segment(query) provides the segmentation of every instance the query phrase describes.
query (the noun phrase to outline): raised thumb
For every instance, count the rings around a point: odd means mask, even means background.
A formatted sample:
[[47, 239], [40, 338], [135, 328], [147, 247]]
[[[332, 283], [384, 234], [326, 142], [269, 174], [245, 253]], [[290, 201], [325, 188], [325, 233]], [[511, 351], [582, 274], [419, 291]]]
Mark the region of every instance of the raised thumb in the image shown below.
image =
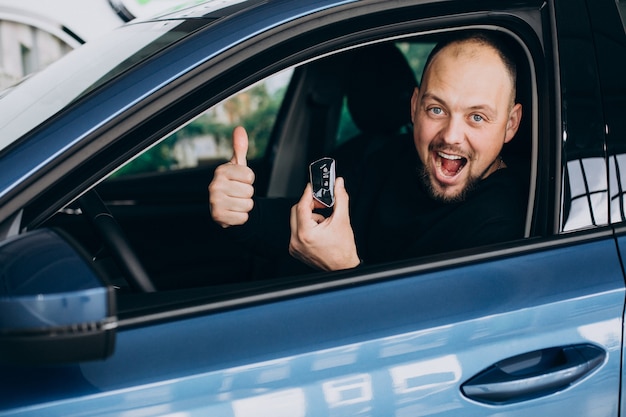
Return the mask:
[[246, 157], [248, 149], [248, 136], [246, 130], [241, 126], [237, 126], [233, 132], [233, 156], [230, 163], [246, 166], [247, 164]]

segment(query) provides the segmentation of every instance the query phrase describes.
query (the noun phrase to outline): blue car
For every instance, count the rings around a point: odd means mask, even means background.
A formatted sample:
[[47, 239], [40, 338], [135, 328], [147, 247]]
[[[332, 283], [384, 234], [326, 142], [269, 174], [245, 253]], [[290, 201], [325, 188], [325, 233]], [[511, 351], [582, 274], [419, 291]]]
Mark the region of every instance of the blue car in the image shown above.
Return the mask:
[[[298, 0], [209, 0], [160, 17], [133, 21], [77, 49], [7, 93], [0, 102], [0, 416], [288, 416], [624, 416], [623, 337], [626, 285], [622, 255], [626, 249], [626, 2], [622, 0]], [[256, 174], [255, 193], [267, 197], [299, 197], [307, 180], [309, 163], [349, 145], [354, 153], [376, 152], [373, 139], [407, 129], [407, 101], [400, 68], [374, 51], [393, 48], [418, 81], [430, 50], [445, 34], [470, 28], [499, 31], [515, 45], [519, 60], [517, 91], [525, 112], [516, 138], [505, 146], [505, 160], [524, 180], [528, 196], [523, 239], [332, 272], [281, 275], [272, 259], [224, 237], [210, 221], [206, 190], [216, 167], [231, 158], [233, 126], [244, 125], [251, 139], [247, 162]], [[360, 79], [360, 112], [347, 106], [350, 80]], [[349, 64], [356, 53], [368, 60], [356, 67]]]

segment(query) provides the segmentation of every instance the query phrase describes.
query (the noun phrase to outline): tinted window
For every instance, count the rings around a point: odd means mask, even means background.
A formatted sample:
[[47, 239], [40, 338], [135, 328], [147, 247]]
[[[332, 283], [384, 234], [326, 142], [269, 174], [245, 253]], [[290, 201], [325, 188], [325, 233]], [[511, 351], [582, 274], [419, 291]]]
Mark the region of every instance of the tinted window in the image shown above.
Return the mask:
[[[611, 126], [609, 148], [612, 150], [615, 145], [615, 152], [611, 152], [609, 163], [611, 171], [611, 220], [614, 222], [621, 222], [626, 221], [626, 214], [625, 201], [624, 197], [626, 193], [626, 152], [623, 145], [626, 141], [626, 129], [623, 120], [623, 112], [626, 107], [624, 97], [617, 94], [611, 94], [617, 91], [624, 91], [624, 87], [626, 76], [624, 73], [625, 68], [613, 68], [613, 61], [608, 60], [609, 65], [601, 68], [602, 71], [609, 71], [618, 75], [610, 78], [612, 85], [606, 87], [605, 98], [610, 98], [612, 102], [609, 109], [611, 116]], [[626, 0], [619, 0], [617, 4], [620, 16], [625, 30], [626, 30]], [[622, 36], [621, 51], [626, 54], [626, 47], [624, 47], [625, 37]], [[604, 54], [600, 59], [605, 59]], [[614, 136], [616, 143], [613, 143]], [[618, 59], [617, 63], [622, 61]]]
[[[593, 35], [588, 17], [581, 13], [571, 13], [574, 8], [567, 10], [557, 7], [557, 18], [562, 21], [559, 33], [559, 49], [562, 119], [563, 203], [561, 223], [561, 231], [571, 231], [591, 227], [602, 226], [608, 223], [609, 192], [608, 191], [604, 136], [605, 131], [604, 118], [601, 106], [600, 79], [597, 66], [588, 64], [596, 61], [596, 53]], [[584, 11], [584, 4], [576, 7]]]
[[626, 36], [624, 23], [626, 19], [626, 1], [621, 0], [618, 2], [594, 3], [594, 7], [589, 8], [590, 17], [594, 32], [594, 39], [602, 98], [604, 118], [604, 124], [599, 128], [605, 136], [607, 141], [606, 152], [608, 157], [609, 179], [608, 183], [610, 208], [610, 221], [614, 223], [626, 221], [625, 197], [626, 183], [626, 123], [623, 116], [626, 111], [626, 69], [623, 58], [626, 57]]
[[626, 0], [619, 0], [618, 3], [620, 15], [625, 28], [626, 28]]

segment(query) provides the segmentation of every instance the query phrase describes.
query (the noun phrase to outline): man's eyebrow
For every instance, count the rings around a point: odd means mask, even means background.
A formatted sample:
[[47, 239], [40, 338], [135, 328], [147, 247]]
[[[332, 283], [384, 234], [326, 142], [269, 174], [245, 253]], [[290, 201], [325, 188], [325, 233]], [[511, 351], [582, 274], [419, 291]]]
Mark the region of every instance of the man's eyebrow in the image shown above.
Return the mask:
[[470, 106], [468, 110], [480, 111], [484, 112], [490, 115], [495, 117], [497, 114], [497, 110], [492, 107], [488, 105], [485, 104], [481, 105]]
[[444, 100], [441, 99], [437, 96], [431, 93], [427, 92], [425, 93], [424, 93], [422, 97], [422, 101], [424, 101], [428, 99], [436, 101], [440, 103], [445, 104]]
[[[494, 118], [497, 116], [497, 110], [487, 104], [479, 104], [468, 107], [468, 110], [473, 111], [480, 111], [485, 113]], [[422, 97], [422, 102], [428, 100], [432, 100], [437, 102], [445, 106], [446, 104], [445, 100], [430, 92], [425, 92]]]

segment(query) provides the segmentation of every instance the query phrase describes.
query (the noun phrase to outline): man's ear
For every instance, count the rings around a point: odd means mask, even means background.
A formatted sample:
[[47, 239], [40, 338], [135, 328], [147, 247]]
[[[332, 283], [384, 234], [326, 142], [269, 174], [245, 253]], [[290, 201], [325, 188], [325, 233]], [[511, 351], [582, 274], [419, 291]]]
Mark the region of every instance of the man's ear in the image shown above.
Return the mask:
[[416, 114], [418, 106], [419, 92], [419, 91], [418, 87], [415, 87], [411, 99], [411, 119], [413, 124], [415, 124]]
[[519, 102], [513, 106], [509, 116], [506, 129], [506, 133], [504, 143], [508, 143], [514, 137], [517, 132], [519, 128], [522, 116], [522, 106]]

